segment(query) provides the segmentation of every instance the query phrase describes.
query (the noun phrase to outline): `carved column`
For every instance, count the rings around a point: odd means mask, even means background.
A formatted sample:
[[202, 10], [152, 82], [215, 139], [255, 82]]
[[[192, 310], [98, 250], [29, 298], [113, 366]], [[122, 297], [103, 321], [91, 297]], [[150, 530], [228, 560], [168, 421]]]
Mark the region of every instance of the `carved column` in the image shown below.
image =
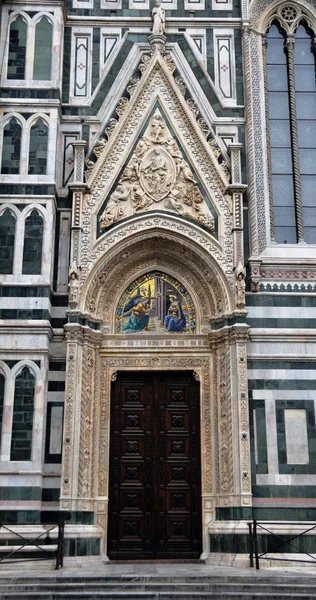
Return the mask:
[[214, 406], [213, 421], [215, 482], [214, 489], [218, 506], [251, 506], [251, 491], [249, 429], [247, 387], [247, 376], [246, 345], [248, 337], [248, 328], [247, 324], [210, 332], [209, 339], [213, 357], [213, 382]]
[[249, 506], [252, 504], [251, 481], [251, 468], [250, 445], [249, 418], [249, 404], [248, 393], [247, 370], [247, 354], [248, 326], [238, 328], [234, 332], [234, 336], [236, 340], [236, 349], [237, 383], [237, 395], [238, 417], [239, 425], [238, 430], [240, 450], [240, 472], [239, 472], [241, 496], [241, 502], [242, 506]]
[[62, 466], [61, 483], [61, 508], [68, 510], [77, 510], [78, 484], [78, 460], [80, 444], [80, 429], [79, 425], [80, 421], [81, 399], [81, 381], [83, 365], [82, 360], [82, 354], [83, 332], [81, 326], [77, 325], [66, 325], [67, 355], [67, 373], [65, 397], [65, 405]]
[[101, 333], [94, 331], [85, 328], [83, 339], [83, 367], [81, 397], [80, 432], [80, 445], [78, 475], [78, 496], [80, 499], [82, 510], [95, 510], [94, 500], [96, 493], [96, 482], [98, 478], [96, 450], [96, 440], [98, 424], [95, 419], [98, 413], [98, 396], [99, 374], [98, 369], [99, 357], [100, 339]]
[[72, 192], [72, 200], [73, 198], [72, 208], [71, 245], [70, 258], [70, 264], [79, 267], [81, 258], [80, 253], [81, 244], [82, 218], [82, 207], [84, 194], [87, 190], [88, 185], [84, 183], [84, 162], [86, 142], [82, 140], [78, 140], [73, 143], [74, 153], [74, 181], [68, 186]]
[[97, 478], [97, 467], [95, 459], [96, 454], [95, 447], [97, 435], [98, 395], [98, 364], [101, 333], [76, 324], [67, 324], [65, 328], [67, 341], [67, 372], [65, 402], [64, 435], [62, 469], [62, 481], [61, 508], [69, 510], [94, 510], [95, 486]]
[[258, 255], [259, 251], [258, 239], [257, 222], [256, 190], [255, 181], [255, 147], [253, 125], [253, 121], [252, 102], [253, 98], [252, 89], [252, 49], [251, 44], [253, 41], [253, 33], [250, 32], [248, 25], [244, 25], [242, 31], [243, 61], [243, 69], [245, 76], [245, 107], [246, 129], [248, 178], [249, 194], [248, 200], [249, 204], [250, 247], [251, 255]]

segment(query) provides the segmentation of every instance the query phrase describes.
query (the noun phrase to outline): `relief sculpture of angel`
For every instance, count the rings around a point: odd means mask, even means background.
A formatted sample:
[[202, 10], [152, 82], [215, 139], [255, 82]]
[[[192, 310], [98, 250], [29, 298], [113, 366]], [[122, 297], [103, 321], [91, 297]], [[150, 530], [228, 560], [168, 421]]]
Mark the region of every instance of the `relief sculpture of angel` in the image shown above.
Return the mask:
[[120, 183], [112, 194], [103, 213], [100, 218], [100, 229], [105, 229], [121, 219], [125, 213], [121, 204], [122, 201], [127, 201], [130, 195], [130, 190], [129, 186], [124, 186]]

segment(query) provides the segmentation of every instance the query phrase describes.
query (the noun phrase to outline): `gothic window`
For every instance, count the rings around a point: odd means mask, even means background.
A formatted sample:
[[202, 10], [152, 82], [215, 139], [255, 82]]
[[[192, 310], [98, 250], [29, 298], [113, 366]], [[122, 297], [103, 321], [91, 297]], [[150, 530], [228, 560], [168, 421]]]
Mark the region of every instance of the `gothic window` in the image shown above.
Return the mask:
[[29, 158], [28, 173], [34, 175], [32, 174], [44, 175], [46, 174], [47, 160], [48, 138], [48, 128], [45, 124], [42, 119], [38, 119], [31, 128], [30, 133]]
[[13, 272], [14, 251], [15, 237], [15, 232], [16, 220], [14, 216], [8, 208], [0, 217], [0, 274], [12, 274]]
[[5, 378], [3, 374], [1, 372], [0, 374], [0, 448], [1, 446], [2, 428], [3, 412], [4, 402], [5, 382]]
[[51, 78], [52, 43], [53, 27], [46, 17], [43, 17], [37, 24], [35, 30], [35, 48], [34, 53], [33, 76], [33, 80], [50, 80]]
[[21, 126], [15, 118], [12, 118], [5, 126], [3, 132], [2, 166], [1, 171], [2, 174], [19, 174], [20, 166], [21, 142], [21, 137], [22, 133]]
[[273, 202], [273, 225], [275, 241], [279, 243], [295, 243], [303, 241], [307, 243], [316, 243], [316, 199], [314, 190], [316, 185], [316, 87], [315, 56], [312, 43], [312, 36], [305, 24], [301, 23], [293, 34], [287, 34], [277, 20], [270, 27], [266, 37], [266, 86], [269, 130], [268, 135], [268, 162], [270, 185], [270, 195]]
[[21, 80], [25, 79], [26, 55], [27, 25], [20, 15], [11, 24], [10, 28], [9, 43], [8, 66], [7, 78], [12, 79]]
[[24, 367], [21, 372], [16, 378], [15, 383], [14, 403], [12, 428], [11, 447], [11, 455], [10, 459], [13, 461], [31, 461], [34, 403], [35, 381], [35, 377], [30, 371], [28, 367]]
[[22, 274], [41, 274], [42, 258], [43, 228], [43, 219], [37, 210], [33, 210], [29, 216], [25, 219], [25, 227], [24, 244], [23, 255]]

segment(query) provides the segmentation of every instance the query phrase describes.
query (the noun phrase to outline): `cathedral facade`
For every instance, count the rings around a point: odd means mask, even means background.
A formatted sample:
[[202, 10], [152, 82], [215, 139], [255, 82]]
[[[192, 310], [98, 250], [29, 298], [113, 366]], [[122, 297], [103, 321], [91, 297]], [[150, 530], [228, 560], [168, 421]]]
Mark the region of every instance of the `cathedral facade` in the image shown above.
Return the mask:
[[[248, 520], [279, 521], [278, 530], [287, 536], [304, 530], [303, 522], [316, 520], [315, 342], [316, 338], [316, 1], [224, 0], [94, 0], [4, 1], [1, 8], [0, 211], [0, 521], [34, 537], [47, 521], [67, 520], [65, 549], [68, 556], [101, 555], [103, 559], [194, 558], [247, 553]], [[316, 552], [316, 539], [311, 531], [300, 548]]]

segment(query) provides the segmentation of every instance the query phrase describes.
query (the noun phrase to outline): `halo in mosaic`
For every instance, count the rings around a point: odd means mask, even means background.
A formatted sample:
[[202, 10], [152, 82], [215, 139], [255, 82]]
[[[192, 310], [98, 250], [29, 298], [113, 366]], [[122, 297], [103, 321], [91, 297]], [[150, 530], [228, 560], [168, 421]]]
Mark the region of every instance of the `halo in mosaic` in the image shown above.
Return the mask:
[[152, 271], [137, 278], [134, 282], [130, 284], [121, 297], [116, 312], [116, 333], [121, 334], [177, 334], [195, 334], [196, 320], [195, 309], [191, 298], [184, 286], [172, 276], [159, 271]]

